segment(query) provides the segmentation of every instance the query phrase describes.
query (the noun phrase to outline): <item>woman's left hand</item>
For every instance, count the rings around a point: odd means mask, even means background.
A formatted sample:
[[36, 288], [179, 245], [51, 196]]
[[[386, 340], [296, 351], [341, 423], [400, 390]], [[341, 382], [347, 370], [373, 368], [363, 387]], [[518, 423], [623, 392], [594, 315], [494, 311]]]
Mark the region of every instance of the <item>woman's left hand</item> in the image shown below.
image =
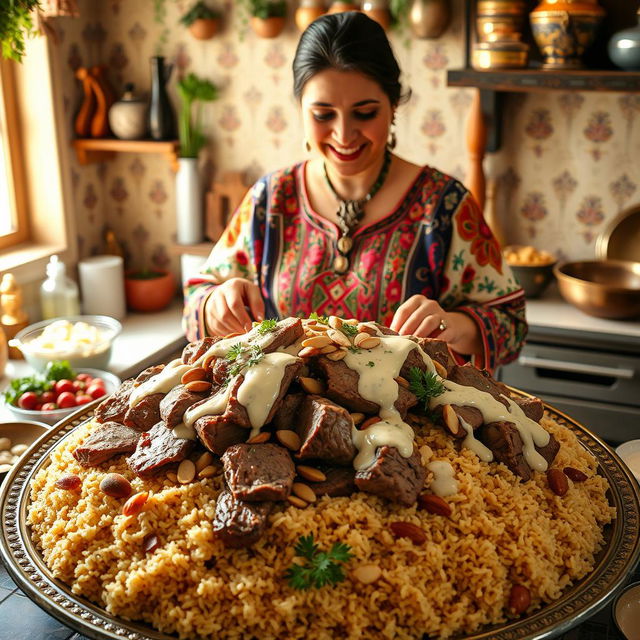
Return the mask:
[[390, 328], [396, 331], [401, 335], [412, 335], [420, 337], [435, 337], [452, 343], [456, 338], [454, 326], [449, 326], [448, 314], [443, 309], [438, 302], [421, 295], [414, 295], [399, 306], [394, 316]]

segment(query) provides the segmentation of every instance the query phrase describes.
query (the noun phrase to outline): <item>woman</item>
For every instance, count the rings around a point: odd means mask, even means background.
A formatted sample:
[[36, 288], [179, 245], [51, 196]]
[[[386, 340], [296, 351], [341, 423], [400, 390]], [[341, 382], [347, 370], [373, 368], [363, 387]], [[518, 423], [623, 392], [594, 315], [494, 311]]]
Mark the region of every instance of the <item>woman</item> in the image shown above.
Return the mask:
[[523, 293], [500, 254], [500, 250], [471, 195], [459, 182], [433, 168], [417, 166], [392, 154], [394, 113], [402, 101], [400, 71], [382, 27], [358, 11], [324, 16], [313, 22], [301, 36], [293, 63], [294, 91], [301, 106], [307, 148], [315, 153], [313, 159], [265, 176], [250, 190], [209, 257], [201, 278], [192, 279], [187, 286], [185, 316], [186, 336], [192, 340], [207, 334], [225, 335], [250, 329], [252, 321], [267, 317], [306, 316], [312, 313], [379, 321], [400, 333], [445, 339], [461, 362], [470, 358], [477, 366], [491, 369], [516, 357], [526, 333]]

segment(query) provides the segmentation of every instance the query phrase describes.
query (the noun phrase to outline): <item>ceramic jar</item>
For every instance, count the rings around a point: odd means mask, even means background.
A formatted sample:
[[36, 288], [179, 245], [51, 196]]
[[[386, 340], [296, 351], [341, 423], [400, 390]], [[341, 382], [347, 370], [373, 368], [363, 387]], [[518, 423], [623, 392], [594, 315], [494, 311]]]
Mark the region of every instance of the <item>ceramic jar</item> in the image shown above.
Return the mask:
[[621, 69], [632, 71], [640, 71], [640, 8], [638, 11], [638, 25], [615, 33], [611, 38], [608, 44], [608, 50], [609, 56], [614, 64]]
[[526, 7], [523, 0], [478, 0], [476, 14], [476, 24], [479, 42], [512, 41], [520, 41]]
[[362, 4], [362, 12], [370, 18], [380, 24], [385, 30], [385, 31], [389, 29], [391, 22], [391, 15], [389, 9], [388, 0], [364, 0]]
[[109, 124], [113, 133], [117, 138], [129, 140], [144, 139], [147, 133], [148, 117], [147, 119], [148, 106], [147, 102], [134, 93], [134, 85], [130, 83], [125, 86], [125, 90], [121, 99], [113, 104], [109, 110]]
[[300, 31], [304, 31], [309, 24], [326, 12], [324, 0], [301, 0], [299, 7], [295, 10], [295, 22], [297, 27]]
[[263, 38], [275, 38], [281, 33], [285, 25], [285, 17], [269, 17], [264, 19], [254, 16], [250, 17], [250, 25], [256, 35]]
[[530, 13], [530, 20], [534, 38], [544, 58], [543, 69], [573, 69], [583, 67], [581, 58], [584, 52], [592, 43], [595, 37], [597, 28], [605, 13], [603, 9], [597, 4], [597, 0], [542, 0], [536, 8]]
[[448, 26], [451, 18], [451, 0], [413, 0], [409, 8], [408, 21], [411, 31], [415, 37], [423, 39], [434, 39], [439, 38]]

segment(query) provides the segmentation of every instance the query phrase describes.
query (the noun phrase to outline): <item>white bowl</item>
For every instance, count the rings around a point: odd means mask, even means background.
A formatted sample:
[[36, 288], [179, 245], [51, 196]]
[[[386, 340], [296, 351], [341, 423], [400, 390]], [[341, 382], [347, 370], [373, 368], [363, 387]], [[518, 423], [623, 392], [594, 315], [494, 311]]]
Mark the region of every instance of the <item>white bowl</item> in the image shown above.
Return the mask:
[[[20, 349], [29, 365], [37, 371], [43, 372], [49, 362], [67, 360], [74, 369], [86, 367], [96, 369], [106, 369], [111, 357], [112, 343], [122, 330], [120, 322], [108, 316], [93, 315], [63, 317], [46, 320], [30, 325], [16, 334], [9, 344]], [[85, 323], [97, 329], [99, 333], [96, 341], [88, 343], [83, 341], [72, 344], [62, 341], [57, 347], [54, 340], [49, 340], [47, 345], [38, 344], [38, 339], [42, 336], [44, 331], [54, 323], [64, 321], [74, 325], [78, 323]]]
[[612, 608], [613, 617], [617, 627], [624, 637], [630, 640], [637, 637], [637, 622], [640, 615], [640, 582], [630, 583], [615, 599]]
[[[5, 406], [15, 415], [17, 419], [24, 421], [34, 421], [53, 425], [75, 412], [86, 407], [85, 405], [57, 409], [50, 411], [44, 411], [28, 410], [20, 408], [5, 402]], [[105, 397], [116, 391], [121, 382], [119, 378], [110, 372], [87, 368], [79, 368], [75, 369], [76, 373], [87, 373], [93, 377], [98, 377], [104, 380], [106, 393]]]
[[616, 453], [628, 467], [639, 482], [640, 482], [640, 439], [636, 439], [625, 442], [618, 446], [615, 450]]
[[[0, 438], [9, 438], [12, 446], [23, 444], [29, 446], [43, 434], [47, 432], [49, 427], [40, 421], [18, 421], [14, 422], [6, 422], [0, 423]], [[6, 472], [0, 472], [0, 481], [3, 479]], [[15, 464], [16, 461], [10, 464]], [[23, 455], [21, 454], [18, 459]]]

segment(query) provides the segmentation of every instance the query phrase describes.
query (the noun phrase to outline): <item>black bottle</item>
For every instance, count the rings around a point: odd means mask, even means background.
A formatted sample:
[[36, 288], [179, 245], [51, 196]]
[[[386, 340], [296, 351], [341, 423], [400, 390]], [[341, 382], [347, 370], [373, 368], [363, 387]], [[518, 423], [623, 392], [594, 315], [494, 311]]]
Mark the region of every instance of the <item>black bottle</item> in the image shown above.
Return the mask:
[[151, 64], [151, 96], [149, 108], [149, 127], [150, 135], [153, 140], [172, 140], [176, 138], [175, 117], [172, 105], [167, 94], [166, 85], [173, 68], [173, 64], [166, 64], [163, 56], [155, 56], [150, 58]]

